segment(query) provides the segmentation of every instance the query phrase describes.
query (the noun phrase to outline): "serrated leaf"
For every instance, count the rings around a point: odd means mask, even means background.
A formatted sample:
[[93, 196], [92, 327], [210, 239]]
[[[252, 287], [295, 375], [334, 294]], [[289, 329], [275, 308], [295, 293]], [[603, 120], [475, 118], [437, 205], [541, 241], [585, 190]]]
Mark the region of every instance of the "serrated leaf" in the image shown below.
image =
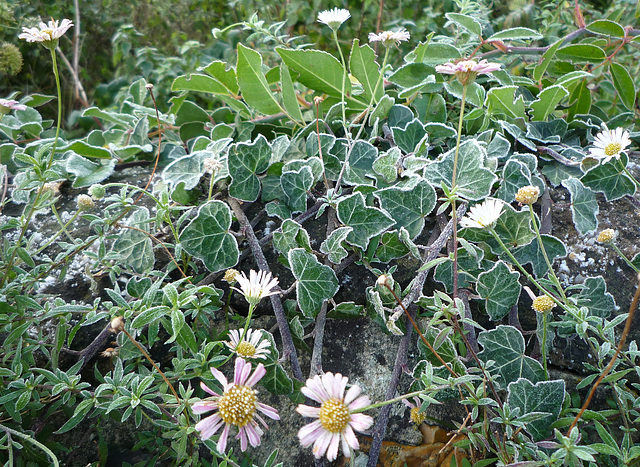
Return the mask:
[[297, 248], [302, 248], [307, 251], [311, 251], [309, 235], [305, 229], [298, 223], [290, 219], [286, 219], [281, 226], [281, 231], [277, 231], [273, 233], [273, 240], [274, 246], [278, 252], [287, 257], [290, 250]]
[[382, 207], [395, 221], [395, 228], [404, 227], [409, 233], [411, 239], [415, 239], [422, 232], [425, 222], [425, 217], [431, 213], [436, 203], [436, 193], [434, 188], [425, 180], [419, 177], [413, 177], [404, 186], [398, 187], [392, 187], [377, 191], [374, 194], [380, 201]]
[[520, 27], [516, 27], [497, 32], [488, 38], [487, 37], [486, 42], [496, 41], [498, 40], [502, 41], [513, 40], [538, 40], [544, 37], [538, 32], [534, 30], [528, 28]]
[[342, 246], [342, 242], [345, 241], [347, 236], [353, 230], [352, 227], [339, 227], [332, 232], [322, 243], [320, 249], [321, 252], [328, 255], [328, 259], [335, 264], [339, 264], [348, 254], [347, 250]]
[[283, 172], [280, 180], [282, 188], [285, 194], [286, 202], [292, 213], [305, 211], [307, 207], [307, 193], [314, 184], [314, 177], [310, 166], [303, 166], [297, 171], [291, 171]]
[[75, 178], [73, 182], [73, 187], [78, 188], [85, 187], [102, 182], [110, 176], [115, 171], [115, 159], [110, 159], [104, 163], [98, 162], [95, 163], [83, 157], [76, 154], [72, 154], [67, 158], [66, 168], [67, 172], [74, 174]]
[[522, 96], [515, 97], [515, 93], [518, 88], [517, 86], [502, 86], [504, 87], [491, 88], [487, 93], [485, 104], [490, 115], [504, 115], [512, 119], [525, 117], [524, 102]]
[[583, 288], [577, 298], [577, 302], [578, 306], [584, 306], [588, 308], [590, 316], [595, 316], [603, 318], [607, 318], [616, 308], [615, 298], [608, 292], [606, 282], [602, 276], [587, 278], [583, 284]]
[[[523, 265], [529, 263], [532, 265], [532, 269], [536, 277], [542, 277], [547, 273], [548, 269], [544, 256], [540, 248], [537, 240], [533, 240], [529, 244], [512, 250], [514, 257]], [[552, 235], [541, 234], [541, 239], [548, 257], [551, 262], [558, 258], [562, 258], [566, 256], [566, 249], [564, 243]]]
[[598, 226], [598, 221], [597, 216], [599, 212], [599, 207], [597, 202], [596, 195], [591, 189], [587, 188], [577, 178], [569, 178], [561, 182], [563, 186], [568, 189], [571, 195], [571, 209], [574, 224], [579, 233], [583, 235], [590, 231], [596, 230]]
[[521, 290], [519, 279], [520, 275], [517, 271], [511, 272], [503, 261], [498, 261], [489, 271], [481, 273], [478, 277], [478, 281], [476, 285], [476, 289], [481, 298], [485, 300], [485, 306], [491, 320], [496, 321], [500, 320], [510, 312], [511, 308], [517, 303]]
[[282, 98], [284, 107], [288, 114], [297, 122], [304, 122], [304, 120], [297, 97], [296, 91], [293, 84], [289, 70], [285, 63], [283, 61], [280, 66], [280, 71], [282, 87]]
[[623, 152], [620, 162], [614, 159], [604, 164], [599, 164], [588, 171], [580, 180], [585, 186], [590, 188], [594, 191], [604, 193], [606, 200], [611, 201], [624, 197], [626, 195], [631, 195], [635, 193], [636, 188], [633, 180], [626, 175], [619, 166], [626, 167], [628, 159]]
[[526, 378], [521, 378], [516, 381], [509, 384], [508, 389], [507, 403], [511, 409], [520, 408], [520, 412], [521, 416], [536, 412], [544, 412], [548, 414], [543, 418], [526, 423], [525, 428], [532, 436], [535, 441], [540, 441], [549, 437], [552, 432], [550, 427], [552, 423], [556, 421], [561, 411], [565, 395], [565, 384], [563, 380], [541, 381], [534, 384]]
[[[489, 195], [493, 184], [497, 179], [493, 172], [484, 167], [486, 151], [477, 140], [470, 139], [462, 142], [459, 148], [457, 178], [458, 194], [466, 199], [473, 200], [481, 200]], [[443, 183], [447, 186], [451, 185], [453, 173], [453, 165], [455, 153], [455, 148], [444, 154], [441, 160], [433, 163], [425, 168], [425, 178], [434, 186], [439, 186]]]
[[136, 229], [126, 229], [117, 238], [112, 247], [111, 251], [117, 255], [119, 263], [127, 265], [133, 270], [138, 273], [142, 273], [147, 272], [152, 269], [155, 261], [152, 242], [150, 238], [146, 233], [149, 220], [149, 212], [146, 207], [142, 207], [133, 213], [128, 220], [128, 224]]
[[617, 63], [610, 63], [610, 71], [615, 89], [620, 97], [625, 107], [633, 111], [636, 97], [636, 91], [634, 82], [627, 68]]
[[182, 232], [179, 237], [180, 246], [190, 254], [202, 260], [205, 265], [212, 273], [235, 266], [238, 262], [239, 252], [235, 237], [229, 232], [232, 221], [231, 211], [223, 201], [212, 200], [200, 207], [197, 215]]
[[456, 13], [446, 13], [445, 15], [449, 20], [454, 22], [461, 27], [465, 29], [472, 34], [481, 37], [482, 35], [482, 27], [480, 23], [470, 16], [462, 14]]
[[370, 239], [380, 234], [389, 228], [396, 222], [380, 209], [366, 206], [364, 197], [361, 192], [357, 192], [340, 200], [337, 206], [337, 216], [341, 223], [354, 229], [347, 235], [347, 242], [360, 248], [366, 250], [368, 244]]
[[374, 51], [370, 46], [366, 44], [362, 46], [359, 45], [359, 40], [355, 39], [353, 44], [349, 61], [349, 68], [352, 75], [356, 77], [362, 86], [364, 92], [364, 96], [371, 100], [375, 88], [376, 92], [373, 100], [374, 104], [380, 101], [384, 94], [384, 88], [381, 83], [376, 90], [376, 85], [380, 76], [380, 72], [377, 64], [375, 60], [376, 56]]
[[514, 327], [501, 325], [495, 329], [481, 332], [478, 337], [478, 342], [484, 349], [478, 353], [478, 358], [484, 362], [492, 359], [495, 363], [492, 367], [492, 373], [498, 373], [500, 385], [504, 388], [509, 384], [521, 378], [525, 378], [534, 383], [544, 379], [544, 371], [540, 363], [524, 354], [525, 348], [524, 336]]
[[237, 46], [237, 57], [238, 55], [236, 70], [238, 83], [244, 100], [249, 106], [262, 113], [268, 115], [276, 114], [280, 112], [281, 108], [271, 91], [264, 74], [262, 70], [262, 58], [259, 53], [239, 43]]
[[586, 44], [572, 44], [559, 48], [556, 52], [557, 57], [564, 60], [571, 60], [581, 62], [597, 62], [605, 60], [607, 56], [603, 49], [592, 44]]
[[338, 280], [333, 269], [320, 263], [313, 254], [308, 253], [302, 249], [294, 249], [289, 251], [288, 258], [292, 273], [296, 279], [296, 294], [299, 307], [306, 318], [314, 318], [320, 310], [324, 301], [330, 299], [335, 295], [339, 288]]
[[245, 201], [253, 202], [257, 199], [260, 191], [260, 182], [256, 174], [262, 173], [267, 170], [271, 154], [271, 148], [265, 137], [261, 134], [251, 143], [238, 143], [229, 149], [228, 162], [229, 173], [232, 180], [229, 189], [229, 194], [235, 198]]
[[554, 111], [557, 106], [569, 93], [564, 87], [556, 85], [550, 86], [542, 90], [535, 101], [530, 104], [533, 120], [538, 121], [544, 121], [550, 113]]

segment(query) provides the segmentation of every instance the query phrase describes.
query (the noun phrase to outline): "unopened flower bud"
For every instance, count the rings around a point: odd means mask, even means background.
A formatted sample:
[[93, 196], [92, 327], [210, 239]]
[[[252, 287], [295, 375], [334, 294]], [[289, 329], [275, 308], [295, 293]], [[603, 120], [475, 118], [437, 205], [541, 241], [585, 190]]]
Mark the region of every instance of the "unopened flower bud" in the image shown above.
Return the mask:
[[154, 85], [151, 83], [147, 83], [145, 86], [146, 89], [150, 91], [152, 91], [154, 89]]
[[533, 300], [532, 307], [536, 312], [542, 313], [546, 313], [552, 310], [556, 305], [554, 301], [547, 295], [543, 295], [537, 297]]
[[78, 196], [77, 201], [77, 209], [80, 211], [86, 211], [94, 208], [95, 207], [95, 203], [91, 197], [87, 195], [83, 194], [82, 194]]
[[223, 280], [233, 285], [237, 282], [237, 277], [240, 273], [235, 269], [231, 268], [226, 271], [224, 275]]
[[600, 232], [597, 238], [597, 242], [602, 243], [609, 244], [614, 242], [617, 236], [617, 234], [615, 230], [608, 228], [610, 229], [605, 229]]
[[377, 285], [381, 286], [385, 286], [390, 285], [390, 278], [385, 274], [383, 274], [379, 276], [376, 282]]
[[111, 321], [111, 327], [113, 331], [113, 332], [118, 333], [124, 330], [124, 320], [122, 316], [118, 316]]
[[520, 188], [515, 196], [516, 201], [522, 205], [530, 205], [535, 203], [538, 199], [540, 195], [540, 188], [531, 185]]
[[91, 197], [95, 200], [103, 199], [106, 193], [106, 190], [104, 186], [99, 184], [94, 184], [89, 187], [88, 192]]

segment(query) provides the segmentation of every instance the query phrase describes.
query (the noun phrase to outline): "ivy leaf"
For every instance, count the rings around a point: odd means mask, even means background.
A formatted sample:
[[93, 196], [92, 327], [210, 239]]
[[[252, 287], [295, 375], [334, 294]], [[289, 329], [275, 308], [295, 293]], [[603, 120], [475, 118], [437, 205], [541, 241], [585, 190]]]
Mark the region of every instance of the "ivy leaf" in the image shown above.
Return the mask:
[[401, 258], [405, 256], [409, 252], [409, 248], [400, 240], [398, 231], [394, 230], [395, 231], [385, 232], [381, 235], [378, 247], [375, 254], [376, 256], [376, 260], [383, 263], [387, 263], [394, 259]]
[[273, 232], [273, 242], [274, 246], [278, 252], [287, 257], [290, 250], [297, 248], [302, 248], [307, 251], [311, 251], [309, 235], [305, 229], [298, 223], [291, 219], [287, 219], [282, 223], [281, 232]]
[[[472, 288], [478, 274], [482, 271], [480, 263], [483, 258], [483, 254], [482, 250], [474, 245], [470, 244], [471, 249], [460, 247], [458, 250], [458, 288]], [[437, 265], [434, 271], [434, 279], [444, 285], [447, 293], [451, 293], [453, 289], [453, 261], [446, 261]]]
[[372, 166], [373, 169], [378, 175], [382, 176], [387, 183], [392, 183], [398, 178], [398, 170], [400, 166], [400, 159], [402, 155], [400, 149], [397, 147], [392, 147], [387, 152], [380, 155], [374, 162]]
[[[543, 253], [540, 249], [539, 244], [537, 240], [533, 240], [529, 244], [512, 250], [514, 257], [523, 265], [529, 263], [532, 265], [532, 269], [536, 277], [542, 277], [547, 273], [548, 269]], [[550, 262], [553, 262], [557, 258], [562, 258], [566, 256], [566, 249], [564, 243], [552, 235], [541, 234], [541, 239]]]
[[[349, 156], [348, 165], [345, 178], [345, 183], [356, 184], [371, 184], [375, 175], [373, 171], [372, 166], [378, 155], [378, 149], [371, 144], [362, 140], [357, 140], [354, 144]], [[342, 147], [346, 150], [346, 147]]]
[[151, 238], [146, 233], [149, 220], [149, 212], [146, 207], [142, 207], [131, 215], [127, 224], [141, 230], [127, 229], [117, 238], [112, 247], [111, 251], [117, 255], [119, 262], [128, 266], [134, 271], [138, 273], [144, 273], [150, 271], [153, 267], [155, 260]]
[[502, 87], [492, 88], [488, 91], [485, 102], [489, 115], [504, 115], [512, 119], [525, 117], [524, 101], [522, 96], [515, 97], [515, 93], [518, 88], [517, 86], [504, 86]]
[[505, 387], [510, 383], [516, 381], [520, 378], [525, 378], [535, 383], [544, 379], [544, 370], [539, 362], [525, 355], [525, 341], [521, 333], [513, 326], [500, 325], [496, 329], [481, 332], [478, 337], [478, 343], [483, 346], [483, 350], [478, 353], [478, 358], [484, 362], [492, 360], [496, 363], [491, 368], [492, 373], [498, 373], [501, 387]]
[[526, 124], [527, 130], [526, 137], [530, 138], [545, 144], [549, 144], [560, 143], [562, 137], [566, 134], [567, 128], [567, 122], [562, 119], [555, 119], [548, 122], [547, 121], [529, 122]]
[[[484, 167], [486, 152], [476, 139], [465, 140], [460, 146], [458, 158], [457, 183], [459, 195], [467, 199], [476, 201], [487, 197], [490, 193], [493, 184], [497, 178], [492, 171]], [[427, 166], [425, 170], [425, 178], [434, 186], [439, 186], [443, 183], [449, 187], [452, 180], [455, 149], [445, 153], [442, 159]]]
[[328, 255], [328, 259], [335, 264], [340, 264], [343, 259], [347, 257], [348, 253], [346, 249], [342, 245], [349, 233], [353, 231], [352, 227], [339, 227], [332, 232], [322, 243], [320, 249], [321, 252]]
[[561, 182], [563, 186], [568, 189], [571, 195], [571, 208], [574, 225], [580, 234], [583, 235], [590, 231], [596, 230], [598, 226], [598, 221], [597, 216], [599, 212], [599, 207], [597, 202], [596, 195], [591, 189], [587, 188], [577, 178], [569, 178]]
[[389, 228], [396, 222], [380, 209], [366, 206], [364, 197], [361, 192], [356, 192], [351, 195], [340, 200], [337, 206], [337, 216], [341, 223], [354, 229], [347, 235], [347, 242], [360, 248], [366, 250], [368, 244], [370, 239], [380, 234]]
[[[349, 67], [351, 72], [358, 80], [363, 87], [364, 95], [370, 101], [381, 73], [375, 60], [376, 56], [374, 51], [370, 46], [366, 44], [362, 46], [359, 45], [359, 40], [355, 39], [352, 46], [351, 55], [349, 59]], [[385, 93], [382, 85], [378, 85], [373, 102], [378, 103]]]
[[422, 232], [425, 223], [424, 218], [431, 213], [436, 203], [436, 193], [433, 187], [425, 180], [419, 177], [412, 177], [408, 183], [401, 187], [392, 187], [380, 190], [373, 194], [380, 200], [382, 208], [389, 213], [392, 218], [396, 221], [395, 226], [396, 228], [404, 227], [409, 233], [411, 239], [415, 239]]
[[[513, 248], [529, 244], [535, 237], [535, 233], [531, 227], [531, 220], [529, 212], [525, 211], [518, 211], [508, 204], [504, 204], [503, 211], [494, 228], [495, 231], [501, 239], [508, 247]], [[483, 229], [477, 229], [469, 228], [461, 230], [461, 236], [470, 241], [476, 242], [480, 242], [484, 241], [490, 245], [493, 252], [497, 255], [504, 254], [503, 250], [498, 244], [490, 233]]]
[[236, 240], [229, 231], [232, 221], [231, 211], [223, 201], [213, 200], [201, 206], [197, 215], [182, 232], [179, 237], [180, 246], [191, 255], [202, 260], [206, 267], [212, 272], [220, 271], [235, 266], [239, 258], [239, 252]]
[[[163, 179], [170, 187], [175, 188], [182, 182], [185, 190], [191, 190], [197, 186], [205, 171], [204, 165], [204, 161], [209, 158], [217, 158], [222, 162], [227, 159], [226, 152], [229, 145], [233, 140], [230, 138], [225, 138], [208, 145], [207, 149], [193, 152], [177, 159], [170, 163], [164, 170], [162, 174]], [[228, 176], [228, 170], [224, 168], [215, 174], [215, 180], [219, 180]]]
[[526, 378], [521, 378], [516, 381], [509, 384], [508, 389], [507, 403], [511, 409], [520, 408], [520, 417], [532, 413], [548, 413], [545, 417], [525, 424], [525, 430], [530, 433], [535, 441], [540, 441], [552, 435], [551, 424], [557, 420], [560, 413], [565, 396], [565, 384], [563, 380], [541, 381], [534, 384]]
[[324, 301], [333, 297], [339, 289], [338, 280], [333, 269], [328, 266], [320, 264], [315, 256], [301, 249], [294, 249], [289, 251], [288, 259], [293, 274], [296, 279], [296, 291], [298, 304], [305, 317], [310, 318], [314, 318], [319, 312]]
[[517, 192], [520, 188], [531, 184], [531, 172], [527, 165], [520, 161], [513, 159], [509, 159], [503, 168], [502, 173], [502, 180], [499, 188], [495, 195], [496, 198], [501, 199], [507, 203], [512, 203]]
[[544, 121], [550, 113], [554, 111], [557, 106], [569, 93], [564, 87], [555, 85], [544, 88], [539, 94], [537, 100], [530, 104], [532, 111], [533, 121]]
[[280, 364], [275, 363], [273, 364], [265, 365], [266, 372], [265, 376], [261, 379], [260, 384], [271, 393], [275, 395], [287, 395], [293, 393], [293, 383], [285, 371]]
[[305, 211], [307, 204], [307, 193], [314, 184], [314, 177], [310, 166], [303, 166], [297, 171], [291, 171], [283, 172], [281, 179], [281, 185], [286, 197], [286, 205], [290, 208], [292, 213]]
[[100, 162], [95, 163], [83, 157], [76, 154], [71, 154], [67, 160], [66, 167], [67, 172], [74, 174], [76, 177], [73, 183], [74, 188], [86, 187], [95, 184], [99, 183], [108, 178], [115, 171], [115, 159], [108, 159], [104, 164]]
[[607, 318], [616, 308], [616, 303], [614, 298], [607, 290], [606, 282], [602, 276], [586, 278], [581, 291], [577, 298], [577, 305], [588, 307], [590, 316], [597, 316], [603, 318]]
[[418, 146], [424, 139], [427, 134], [423, 124], [416, 118], [405, 125], [403, 128], [392, 127], [393, 137], [398, 147], [408, 154], [415, 152]]
[[260, 182], [257, 175], [267, 170], [271, 154], [271, 149], [269, 144], [263, 135], [259, 135], [253, 143], [238, 143], [230, 148], [228, 159], [228, 163], [229, 173], [232, 180], [228, 190], [231, 196], [240, 200], [252, 202], [257, 199], [260, 191]]
[[520, 295], [521, 289], [519, 281], [520, 274], [517, 271], [511, 272], [507, 266], [503, 261], [498, 261], [489, 271], [481, 273], [478, 277], [478, 281], [476, 285], [476, 289], [481, 298], [485, 300], [486, 309], [492, 322], [500, 320], [509, 313], [510, 309], [516, 304]]
[[585, 186], [590, 188], [594, 191], [604, 193], [606, 200], [611, 201], [621, 198], [627, 194], [634, 195], [636, 187], [633, 180], [626, 175], [619, 166], [626, 167], [628, 160], [627, 156], [623, 153], [620, 157], [620, 161], [614, 159], [604, 164], [599, 164], [588, 171], [580, 180]]

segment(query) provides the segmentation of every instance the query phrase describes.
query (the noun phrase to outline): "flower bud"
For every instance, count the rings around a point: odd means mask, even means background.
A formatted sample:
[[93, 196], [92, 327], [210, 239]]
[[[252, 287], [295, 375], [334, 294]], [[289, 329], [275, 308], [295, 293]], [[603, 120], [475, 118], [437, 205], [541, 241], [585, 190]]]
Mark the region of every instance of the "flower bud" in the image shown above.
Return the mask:
[[608, 228], [610, 229], [605, 229], [600, 232], [596, 240], [600, 243], [610, 244], [614, 242], [616, 240], [617, 234], [615, 230]]
[[520, 188], [515, 196], [516, 201], [522, 205], [530, 205], [535, 203], [538, 199], [540, 195], [540, 190], [538, 187], [529, 185]]
[[546, 313], [552, 310], [556, 305], [554, 301], [547, 295], [543, 295], [537, 297], [533, 300], [532, 307], [536, 312], [542, 313]]

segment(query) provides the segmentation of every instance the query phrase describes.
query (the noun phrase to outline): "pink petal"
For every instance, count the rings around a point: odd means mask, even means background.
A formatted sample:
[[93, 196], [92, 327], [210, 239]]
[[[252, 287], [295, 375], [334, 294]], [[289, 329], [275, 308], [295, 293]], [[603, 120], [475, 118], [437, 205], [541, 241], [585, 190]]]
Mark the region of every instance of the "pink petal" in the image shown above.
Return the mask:
[[314, 444], [312, 452], [316, 458], [322, 457], [326, 452], [332, 440], [333, 435], [329, 432], [323, 429], [319, 436], [317, 438]]
[[208, 417], [207, 417], [199, 422], [195, 425], [195, 429], [200, 432], [201, 439], [205, 440], [209, 438], [216, 433], [222, 424], [224, 423], [217, 413], [213, 415]]
[[249, 387], [253, 387], [257, 382], [259, 382], [266, 373], [266, 369], [262, 363], [258, 364], [254, 372], [244, 384], [245, 385]]
[[325, 431], [322, 426], [319, 420], [313, 422], [302, 427], [298, 432], [298, 437], [302, 446], [307, 447], [316, 441]]
[[216, 368], [212, 367], [211, 366], [210, 370], [216, 380], [220, 382], [224, 389], [226, 389], [228, 385], [228, 381], [224, 374]]
[[[251, 424], [249, 424], [243, 427], [247, 436], [248, 440], [252, 447], [256, 447], [256, 446], [260, 445], [260, 436], [263, 432], [258, 427]], [[256, 431], [260, 430], [260, 432]]]
[[305, 386], [301, 388], [301, 392], [307, 397], [320, 403], [321, 403], [331, 398], [326, 389], [322, 383], [321, 375], [315, 375], [313, 379], [308, 379]]
[[368, 429], [373, 423], [373, 418], [367, 414], [352, 414], [349, 424], [353, 429], [359, 432], [362, 432]]
[[331, 438], [330, 443], [327, 449], [326, 454], [328, 460], [332, 461], [336, 459], [341, 438], [339, 434], [334, 433]]
[[247, 443], [246, 426], [241, 428], [240, 429], [238, 435], [237, 434], [236, 439], [240, 439], [241, 450], [242, 452], [246, 451], [247, 447]]
[[251, 371], [251, 364], [242, 359], [243, 358], [238, 357], [235, 362], [234, 381], [234, 385], [244, 385], [246, 380], [249, 375]]
[[319, 418], [320, 408], [318, 407], [313, 407], [301, 404], [297, 406], [296, 411], [297, 412], [304, 417], [317, 418]]
[[360, 387], [357, 385], [355, 385], [350, 388], [349, 389], [346, 394], [344, 400], [344, 402], [348, 407], [351, 402], [355, 400], [357, 396], [359, 396], [362, 391]]
[[342, 445], [344, 454], [346, 457], [350, 457], [350, 448], [355, 450], [359, 450], [359, 443], [352, 428], [348, 425], [342, 434]]
[[195, 414], [200, 414], [205, 413], [218, 408], [218, 404], [217, 401], [200, 401], [192, 404], [192, 412]]
[[208, 393], [214, 396], [221, 396], [215, 392], [208, 387], [205, 383], [201, 382], [200, 385], [203, 390]]
[[351, 410], [356, 410], [367, 406], [371, 404], [369, 397], [365, 395], [359, 397], [353, 401], [347, 407]]
[[230, 426], [229, 424], [225, 424], [225, 426], [221, 434], [217, 444], [217, 448], [220, 453], [225, 453], [228, 438]]
[[258, 402], [258, 410], [270, 418], [276, 420], [280, 420], [280, 418], [276, 409], [268, 405]]

